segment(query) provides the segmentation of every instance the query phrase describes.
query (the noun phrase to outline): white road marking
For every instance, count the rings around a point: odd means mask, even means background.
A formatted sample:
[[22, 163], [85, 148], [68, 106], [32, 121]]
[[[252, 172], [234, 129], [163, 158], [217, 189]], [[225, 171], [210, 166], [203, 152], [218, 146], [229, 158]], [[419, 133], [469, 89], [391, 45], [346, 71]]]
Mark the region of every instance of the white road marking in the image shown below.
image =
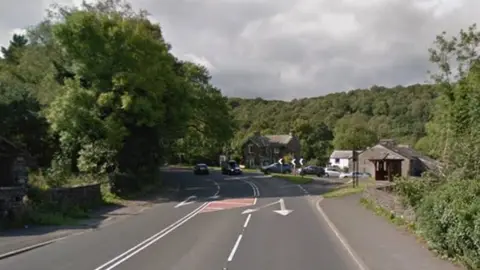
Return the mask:
[[249, 222], [251, 218], [251, 214], [250, 213], [247, 217], [243, 226], [245, 229], [247, 227]]
[[253, 205], [256, 205], [257, 201], [257, 197], [255, 197], [254, 200]]
[[209, 206], [208, 209], [205, 210], [222, 210], [225, 208], [217, 207], [213, 207]]
[[239, 202], [229, 201], [223, 200], [225, 201], [217, 201], [211, 202], [209, 203], [216, 204], [214, 203], [218, 204], [235, 205], [251, 205], [251, 203], [245, 202]]
[[237, 249], [238, 249], [238, 247], [242, 238], [242, 234], [241, 233], [238, 237], [236, 242], [233, 248], [232, 249], [230, 254], [228, 258], [228, 262], [231, 262], [232, 261]]
[[255, 201], [256, 203], [256, 198], [260, 196], [260, 192], [258, 186], [255, 184], [249, 181], [243, 180], [242, 181], [244, 182], [251, 186], [251, 187], [253, 191], [253, 196], [255, 197]]
[[329, 227], [333, 232], [344, 248], [353, 260], [357, 265], [359, 269], [360, 270], [369, 270], [369, 269], [356, 253], [351, 246], [350, 246], [345, 238], [339, 231], [334, 224], [328, 217], [321, 207], [320, 204], [324, 197], [320, 197], [316, 204], [316, 207], [319, 212]]
[[174, 206], [174, 208], [176, 208], [187, 205], [194, 203], [194, 201], [192, 201], [198, 197], [196, 196], [192, 195], [194, 196], [190, 196], [183, 201]]
[[[185, 216], [178, 220], [173, 223], [161, 231], [155, 234], [133, 247], [109, 261], [98, 267], [94, 270], [111, 270], [143, 250], [161, 239], [200, 213], [203, 209], [207, 207], [208, 203], [209, 202], [205, 202], [197, 208]], [[214, 181], [217, 188], [217, 190], [214, 196], [218, 195], [220, 191], [220, 185]]]
[[309, 193], [303, 186], [299, 185], [296, 185], [307, 195], [309, 195]]
[[98, 267], [94, 270], [108, 270], [112, 269], [122, 263], [142, 250], [156, 242], [192, 218], [198, 214], [204, 208], [205, 208], [208, 203], [205, 203], [200, 206], [182, 218], [173, 223], [166, 228], [152, 236], [146, 239], [132, 248], [123, 253], [119, 255], [113, 259]]
[[75, 233], [69, 234], [68, 235], [56, 238], [46, 241], [36, 244], [32, 245], [19, 249], [14, 250], [6, 253], [0, 254], [0, 260], [9, 257], [28, 251], [41, 247], [60, 241], [73, 236], [77, 236], [85, 233], [92, 230], [93, 229], [86, 229], [86, 230]]

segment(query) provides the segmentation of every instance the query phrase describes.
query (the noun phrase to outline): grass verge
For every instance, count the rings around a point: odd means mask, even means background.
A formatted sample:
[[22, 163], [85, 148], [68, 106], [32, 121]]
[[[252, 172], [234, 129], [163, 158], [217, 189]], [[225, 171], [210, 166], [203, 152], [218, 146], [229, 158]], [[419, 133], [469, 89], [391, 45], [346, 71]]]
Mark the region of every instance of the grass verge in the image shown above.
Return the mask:
[[374, 180], [369, 179], [367, 180], [359, 180], [359, 186], [357, 187], [353, 187], [352, 183], [347, 183], [333, 189], [333, 190], [326, 193], [322, 195], [325, 199], [326, 198], [342, 197], [345, 196], [360, 193], [364, 191], [369, 185], [375, 185]]
[[305, 184], [310, 183], [314, 180], [313, 179], [309, 177], [305, 177], [296, 175], [284, 174], [272, 174], [273, 177], [285, 179], [293, 183], [300, 184]]

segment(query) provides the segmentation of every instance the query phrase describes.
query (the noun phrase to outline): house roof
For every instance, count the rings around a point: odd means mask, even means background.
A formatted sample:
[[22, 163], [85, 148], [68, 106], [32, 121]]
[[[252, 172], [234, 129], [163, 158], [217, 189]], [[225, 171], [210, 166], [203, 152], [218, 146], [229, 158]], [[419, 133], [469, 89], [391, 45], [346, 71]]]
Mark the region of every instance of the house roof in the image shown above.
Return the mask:
[[279, 144], [287, 144], [292, 140], [293, 136], [289, 135], [264, 135], [269, 141], [270, 143]]
[[[398, 159], [396, 160], [404, 159], [408, 159], [412, 160], [417, 159], [421, 161], [427, 169], [432, 170], [437, 170], [440, 166], [440, 162], [424, 155], [413, 149], [408, 146], [395, 144], [396, 143], [385, 143], [381, 141], [379, 144], [362, 152], [362, 155], [367, 155], [367, 159]], [[385, 149], [389, 150], [394, 153], [388, 153], [386, 150], [382, 151], [378, 146], [384, 147]]]
[[348, 159], [352, 157], [352, 150], [334, 150], [330, 156], [331, 159]]
[[249, 139], [248, 140], [258, 145], [259, 146], [263, 146], [263, 147], [271, 145], [285, 145], [289, 143], [293, 138], [293, 136], [291, 135], [256, 135], [249, 137]]

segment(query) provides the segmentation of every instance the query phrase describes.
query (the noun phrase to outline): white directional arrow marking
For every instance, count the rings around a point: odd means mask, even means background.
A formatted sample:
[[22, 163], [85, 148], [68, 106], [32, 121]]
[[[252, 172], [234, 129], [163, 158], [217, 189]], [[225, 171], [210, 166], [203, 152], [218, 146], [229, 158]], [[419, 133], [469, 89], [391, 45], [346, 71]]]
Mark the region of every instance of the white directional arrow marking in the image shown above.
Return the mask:
[[183, 201], [176, 205], [175, 206], [174, 208], [176, 208], [187, 205], [193, 203], [192, 199], [193, 200], [197, 198], [197, 196], [190, 196]]
[[263, 208], [265, 208], [276, 204], [280, 204], [280, 210], [274, 210], [274, 212], [283, 216], [286, 216], [292, 212], [294, 211], [292, 210], [286, 209], [285, 202], [283, 198], [282, 198], [277, 201], [261, 206], [257, 208], [251, 209], [247, 209], [242, 212], [242, 214], [249, 214], [257, 211]]
[[213, 200], [220, 198], [220, 196], [218, 195], [214, 195], [208, 198], [211, 199], [215, 199]]
[[274, 212], [283, 216], [286, 216], [292, 212], [294, 211], [292, 210], [290, 210], [286, 209], [285, 203], [283, 198], [282, 197], [279, 201], [280, 205], [280, 210], [274, 210]]

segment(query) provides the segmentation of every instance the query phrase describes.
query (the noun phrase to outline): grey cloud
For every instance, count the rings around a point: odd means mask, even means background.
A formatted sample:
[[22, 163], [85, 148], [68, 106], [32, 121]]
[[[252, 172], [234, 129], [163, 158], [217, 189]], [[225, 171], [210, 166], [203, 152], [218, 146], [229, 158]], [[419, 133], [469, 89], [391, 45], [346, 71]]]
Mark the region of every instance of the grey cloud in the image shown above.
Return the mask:
[[[366, 1], [338, 0], [334, 1], [298, 0], [132, 0], [134, 7], [147, 9], [155, 20], [160, 22], [166, 39], [173, 45], [175, 54], [182, 58], [191, 55], [207, 59], [213, 67], [211, 71], [214, 83], [227, 95], [246, 97], [261, 97], [271, 99], [288, 99], [321, 95], [332, 92], [369, 87], [373, 84], [391, 86], [400, 84], [423, 83], [426, 78], [426, 71], [430, 68], [427, 50], [437, 34], [444, 30], [454, 34], [476, 21], [480, 7], [480, 0], [455, 0], [463, 6], [453, 11], [437, 18], [432, 10], [421, 10], [416, 5], [422, 0], [385, 0], [370, 4]], [[43, 6], [20, 5], [12, 0], [3, 0], [0, 10], [8, 10], [7, 14], [0, 16], [0, 29], [5, 31], [26, 26], [40, 19]], [[327, 14], [352, 14], [358, 24], [356, 31], [341, 32], [350, 27], [346, 18], [328, 25], [320, 25], [322, 16]], [[6, 44], [8, 37], [0, 36], [0, 43]], [[21, 7], [13, 10], [14, 3]]]

